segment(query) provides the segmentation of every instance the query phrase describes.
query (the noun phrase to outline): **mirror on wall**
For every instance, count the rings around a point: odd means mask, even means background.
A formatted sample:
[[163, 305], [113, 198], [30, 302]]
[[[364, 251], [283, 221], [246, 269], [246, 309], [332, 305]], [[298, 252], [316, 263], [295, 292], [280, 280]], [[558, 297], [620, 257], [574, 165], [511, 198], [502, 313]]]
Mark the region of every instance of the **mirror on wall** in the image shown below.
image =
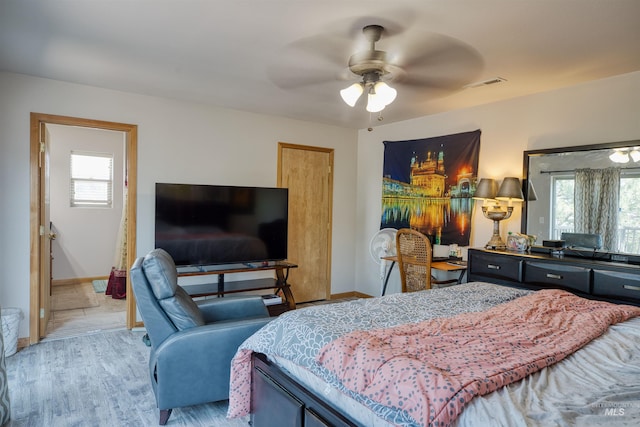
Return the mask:
[[525, 151], [523, 169], [525, 179], [523, 187], [526, 203], [523, 204], [522, 232], [536, 237], [536, 244], [541, 245], [543, 240], [560, 240], [563, 233], [590, 233], [602, 235], [602, 247], [596, 250], [600, 252], [640, 255], [640, 140], [601, 144]]

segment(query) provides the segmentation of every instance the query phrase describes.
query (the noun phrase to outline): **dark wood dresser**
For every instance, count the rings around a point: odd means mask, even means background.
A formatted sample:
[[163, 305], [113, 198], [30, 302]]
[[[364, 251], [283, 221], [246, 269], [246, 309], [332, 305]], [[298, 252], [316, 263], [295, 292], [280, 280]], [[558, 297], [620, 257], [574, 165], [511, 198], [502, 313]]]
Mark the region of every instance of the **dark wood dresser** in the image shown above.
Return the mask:
[[521, 252], [501, 251], [471, 248], [468, 252], [468, 281], [482, 281], [536, 290], [547, 288], [555, 288], [564, 289], [585, 297], [635, 305], [640, 305], [640, 265], [629, 264], [617, 262], [595, 260], [587, 257]]

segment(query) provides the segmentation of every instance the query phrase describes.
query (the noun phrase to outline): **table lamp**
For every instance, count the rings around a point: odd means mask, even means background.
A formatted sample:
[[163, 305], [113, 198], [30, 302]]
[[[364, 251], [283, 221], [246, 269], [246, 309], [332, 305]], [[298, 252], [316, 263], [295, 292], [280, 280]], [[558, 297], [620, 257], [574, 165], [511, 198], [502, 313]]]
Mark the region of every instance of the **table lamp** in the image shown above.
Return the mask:
[[[512, 201], [523, 201], [524, 197], [522, 192], [520, 180], [514, 177], [505, 177], [498, 189], [497, 182], [493, 179], [481, 179], [476, 188], [473, 198], [485, 200], [482, 209], [483, 215], [494, 222], [493, 227], [493, 234], [490, 240], [485, 246], [486, 249], [502, 250], [506, 250], [506, 245], [500, 235], [499, 228], [500, 221], [510, 218], [513, 211]], [[507, 202], [506, 209], [503, 209], [501, 202]], [[493, 203], [487, 206], [487, 202]]]

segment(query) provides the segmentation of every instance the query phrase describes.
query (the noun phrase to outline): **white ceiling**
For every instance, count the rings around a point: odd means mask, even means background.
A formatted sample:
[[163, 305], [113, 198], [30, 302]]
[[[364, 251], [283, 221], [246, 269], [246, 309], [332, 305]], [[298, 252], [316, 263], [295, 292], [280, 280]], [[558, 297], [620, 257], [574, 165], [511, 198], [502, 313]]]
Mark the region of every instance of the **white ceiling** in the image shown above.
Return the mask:
[[[337, 91], [351, 84], [346, 72], [349, 55], [367, 46], [362, 44], [362, 26], [381, 23], [389, 31], [375, 47], [390, 53], [405, 70], [408, 78], [389, 83], [398, 89], [397, 100], [383, 111], [383, 124], [554, 89], [640, 70], [640, 0], [627, 0], [259, 0], [0, 0], [0, 70], [143, 94], [193, 101], [235, 109], [356, 128], [378, 123], [378, 115], [366, 113], [362, 100], [352, 109], [342, 102]], [[503, 83], [466, 89], [463, 85], [497, 77], [508, 80]], [[447, 84], [447, 89], [407, 85], [422, 80]]]

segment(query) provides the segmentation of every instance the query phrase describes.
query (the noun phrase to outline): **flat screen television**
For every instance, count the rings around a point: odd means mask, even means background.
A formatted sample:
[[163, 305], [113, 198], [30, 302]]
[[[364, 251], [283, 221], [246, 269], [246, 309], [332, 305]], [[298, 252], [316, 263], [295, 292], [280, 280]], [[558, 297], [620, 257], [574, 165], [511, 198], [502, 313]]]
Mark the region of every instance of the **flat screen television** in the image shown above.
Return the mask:
[[278, 188], [156, 183], [155, 208], [155, 247], [164, 249], [172, 256], [177, 266], [196, 266], [264, 263], [287, 259], [288, 207], [288, 189]]

